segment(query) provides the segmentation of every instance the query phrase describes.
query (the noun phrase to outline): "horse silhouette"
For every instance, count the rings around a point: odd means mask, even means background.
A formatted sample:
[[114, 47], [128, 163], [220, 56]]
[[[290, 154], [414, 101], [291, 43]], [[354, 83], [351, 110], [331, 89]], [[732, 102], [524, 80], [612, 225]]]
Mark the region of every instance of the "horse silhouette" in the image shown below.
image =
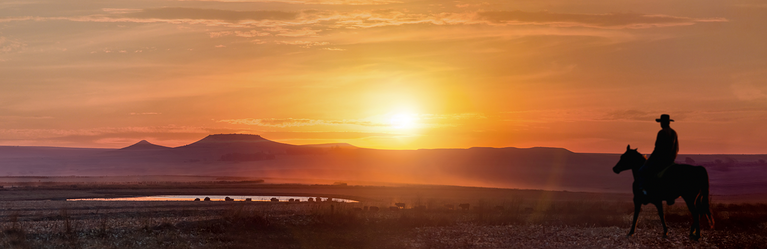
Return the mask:
[[[701, 237], [700, 230], [700, 216], [705, 216], [712, 230], [714, 226], [714, 222], [709, 205], [709, 180], [707, 171], [704, 167], [684, 164], [675, 164], [666, 169], [662, 178], [651, 185], [648, 184], [649, 190], [649, 195], [646, 195], [636, 188], [636, 180], [633, 182], [634, 206], [634, 213], [631, 228], [627, 236], [632, 236], [635, 232], [637, 221], [642, 205], [651, 203], [656, 206], [663, 229], [663, 238], [667, 237], [668, 233], [668, 229], [665, 222], [662, 201], [666, 199], [669, 204], [673, 204], [673, 200], [681, 196], [685, 202], [693, 218], [689, 236], [693, 240], [697, 240]], [[619, 162], [613, 167], [613, 171], [617, 174], [625, 170], [631, 169], [635, 180], [639, 176], [639, 169], [645, 162], [647, 158], [635, 149], [631, 149], [629, 144], [626, 152], [622, 155]]]

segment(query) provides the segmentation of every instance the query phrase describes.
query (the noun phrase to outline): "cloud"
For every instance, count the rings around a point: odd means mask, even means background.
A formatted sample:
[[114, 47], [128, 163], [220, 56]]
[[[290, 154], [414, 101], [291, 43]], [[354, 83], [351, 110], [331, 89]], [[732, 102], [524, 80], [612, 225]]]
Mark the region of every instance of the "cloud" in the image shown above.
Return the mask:
[[12, 115], [0, 115], [0, 121], [19, 120], [33, 120], [50, 119], [54, 119], [53, 117], [49, 116], [32, 116]]
[[417, 116], [419, 120], [435, 121], [450, 120], [470, 120], [483, 119], [487, 119], [487, 115], [480, 113], [458, 113], [456, 114], [421, 114]]
[[388, 0], [196, 0], [199, 1], [224, 2], [237, 2], [268, 3], [272, 2], [279, 3], [302, 4], [308, 4], [331, 5], [379, 5], [397, 3], [402, 3], [402, 1]]
[[328, 120], [306, 119], [282, 118], [273, 118], [261, 119], [248, 118], [244, 119], [233, 119], [219, 120], [218, 122], [233, 124], [240, 124], [270, 127], [277, 127], [281, 128], [306, 126], [323, 125], [351, 125], [374, 126], [386, 126], [389, 124], [383, 124], [362, 120]]
[[74, 129], [0, 129], [0, 144], [46, 146], [81, 146], [88, 143], [88, 147], [100, 147], [111, 148], [122, 147], [137, 142], [142, 139], [155, 138], [151, 141], [160, 140], [162, 145], [171, 146], [178, 146], [190, 143], [200, 139], [210, 134], [243, 132], [250, 133], [252, 131], [246, 131], [223, 128], [184, 126], [167, 125], [165, 126], [143, 126], [121, 127], [105, 127]]
[[168, 126], [145, 126], [123, 127], [106, 127], [79, 129], [0, 129], [0, 135], [7, 138], [20, 137], [31, 137], [35, 138], [69, 136], [89, 136], [119, 133], [209, 133], [210, 129], [201, 127], [181, 126], [176, 126], [170, 125]]
[[242, 37], [255, 37], [266, 36], [270, 36], [273, 34], [266, 32], [260, 32], [256, 30], [251, 30], [249, 31], [235, 31], [235, 36]]
[[209, 34], [211, 38], [216, 38], [228, 36], [233, 35], [239, 37], [244, 37], [248, 38], [252, 37], [256, 37], [271, 36], [272, 34], [268, 32], [264, 32], [256, 30], [251, 30], [247, 31], [220, 31], [210, 32]]
[[545, 12], [501, 11], [477, 12], [478, 18], [489, 21], [493, 23], [510, 24], [530, 24], [560, 26], [564, 27], [575, 26], [602, 28], [642, 28], [672, 26], [691, 25], [697, 22], [725, 22], [728, 20], [724, 18], [696, 19], [685, 17], [679, 17], [664, 15], [651, 15], [632, 13], [587, 14], [574, 14]]
[[277, 36], [294, 37], [312, 36], [316, 36], [318, 32], [322, 31], [320, 30], [314, 30], [310, 28], [305, 28], [294, 30], [296, 29], [286, 29], [278, 27], [276, 28], [271, 28], [267, 30], [270, 31], [278, 32]]
[[102, 11], [112, 14], [124, 14], [140, 12], [142, 11], [141, 9], [137, 9], [121, 8], [102, 8]]
[[744, 81], [731, 84], [731, 88], [734, 95], [740, 100], [745, 100], [749, 101], [766, 98], [767, 96], [766, 92], [763, 87], [758, 87], [750, 81]]
[[291, 20], [296, 18], [297, 14], [293, 12], [273, 11], [237, 11], [213, 9], [185, 8], [177, 7], [168, 7], [162, 8], [144, 9], [138, 12], [123, 14], [127, 17], [153, 19], [186, 19], [209, 20], [222, 20], [229, 21], [252, 20]]
[[299, 47], [306, 48], [310, 48], [314, 46], [320, 46], [329, 45], [329, 43], [327, 42], [322, 42], [304, 41], [279, 41], [275, 42], [278, 44], [293, 45], [298, 45]]
[[0, 37], [0, 53], [7, 53], [16, 52], [21, 50], [25, 47], [27, 45], [21, 42], [9, 39], [5, 37]]
[[767, 4], [763, 3], [737, 3], [739, 4], [735, 4], [732, 6], [743, 8], [767, 8]]
[[655, 119], [659, 117], [659, 114], [656, 112], [648, 112], [636, 110], [622, 110], [618, 111], [608, 112], [603, 118], [603, 120], [620, 120], [641, 121], [650, 121]]
[[[101, 14], [73, 17], [13, 17], [1, 18], [0, 22], [62, 20], [81, 22], [119, 22], [152, 23], [161, 22], [177, 24], [187, 24], [213, 26], [222, 26], [249, 29], [238, 31], [220, 31], [208, 32], [212, 38], [231, 35], [243, 37], [267, 36], [271, 35], [292, 37], [307, 36], [317, 36], [322, 30], [343, 29], [358, 29], [419, 24], [442, 25], [491, 25], [495, 26], [518, 25], [544, 25], [558, 27], [586, 27], [604, 29], [630, 28], [634, 29], [658, 27], [690, 25], [701, 22], [728, 22], [726, 18], [711, 18], [707, 19], [630, 13], [584, 14], [512, 11], [481, 11], [445, 12], [414, 12], [403, 10], [387, 9], [342, 11], [326, 10], [305, 10], [297, 12], [275, 11], [239, 11], [215, 9], [168, 7], [143, 9], [135, 11], [131, 9], [105, 9], [106, 15]], [[264, 28], [258, 31], [254, 28]]]
[[383, 133], [354, 132], [353, 132], [265, 132], [262, 136], [268, 139], [335, 139], [360, 139], [372, 137], [388, 137], [393, 136], [393, 134]]
[[767, 80], [764, 80], [767, 75], [767, 71], [762, 70], [756, 71], [744, 72], [732, 75], [732, 80], [730, 84], [730, 88], [733, 94], [737, 99], [747, 101], [752, 101], [767, 98]]
[[[351, 125], [368, 126], [387, 127], [392, 126], [391, 121], [391, 115], [382, 115], [374, 116], [363, 119], [326, 120], [314, 119], [282, 118], [276, 118], [256, 119], [252, 118], [238, 119], [228, 119], [216, 121], [231, 124], [241, 124], [268, 127], [276, 127], [280, 128], [323, 125]], [[456, 126], [456, 122], [467, 120], [488, 119], [484, 114], [476, 113], [460, 113], [456, 114], [421, 114], [413, 115], [413, 118], [421, 125], [433, 127]]]

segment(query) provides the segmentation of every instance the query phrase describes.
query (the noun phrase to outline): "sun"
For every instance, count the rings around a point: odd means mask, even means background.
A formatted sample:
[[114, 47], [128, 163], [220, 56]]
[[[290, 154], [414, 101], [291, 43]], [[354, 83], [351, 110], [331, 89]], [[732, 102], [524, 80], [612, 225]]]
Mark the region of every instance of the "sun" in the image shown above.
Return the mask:
[[398, 114], [393, 114], [390, 119], [390, 126], [396, 129], [407, 129], [414, 128], [416, 125], [416, 117], [418, 117], [414, 114], [406, 113], [396, 113]]

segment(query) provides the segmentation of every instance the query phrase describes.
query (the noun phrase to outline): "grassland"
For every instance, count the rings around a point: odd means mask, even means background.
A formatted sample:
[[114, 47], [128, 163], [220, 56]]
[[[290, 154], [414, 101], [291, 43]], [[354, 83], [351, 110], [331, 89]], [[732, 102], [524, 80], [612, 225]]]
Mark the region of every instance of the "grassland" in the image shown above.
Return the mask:
[[[671, 231], [668, 239], [660, 238], [661, 229], [654, 207], [645, 205], [636, 236], [629, 238], [624, 236], [628, 229], [632, 211], [631, 195], [431, 186], [407, 186], [373, 187], [321, 185], [272, 185], [253, 182], [212, 182], [208, 183], [84, 184], [52, 185], [20, 188], [0, 191], [0, 248], [761, 248], [767, 244], [767, 205], [755, 203], [714, 203], [713, 208], [717, 226], [715, 230], [705, 230], [700, 241], [689, 241], [686, 236], [690, 218], [683, 202], [667, 207], [666, 217]], [[64, 201], [70, 198], [134, 196], [159, 194], [301, 195], [356, 199], [359, 203], [215, 202], [132, 202]], [[394, 208], [396, 203], [403, 203], [404, 208]], [[470, 204], [465, 211], [459, 204]]]

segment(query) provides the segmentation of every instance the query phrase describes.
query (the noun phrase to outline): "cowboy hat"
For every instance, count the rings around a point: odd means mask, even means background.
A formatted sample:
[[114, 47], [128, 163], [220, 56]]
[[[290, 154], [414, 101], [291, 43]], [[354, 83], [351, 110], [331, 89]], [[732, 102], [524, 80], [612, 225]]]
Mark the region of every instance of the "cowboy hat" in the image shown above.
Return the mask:
[[655, 122], [665, 122], [663, 121], [670, 122], [674, 122], [674, 120], [672, 119], [670, 119], [670, 115], [666, 114], [662, 114], [660, 118], [655, 120], [657, 121]]

